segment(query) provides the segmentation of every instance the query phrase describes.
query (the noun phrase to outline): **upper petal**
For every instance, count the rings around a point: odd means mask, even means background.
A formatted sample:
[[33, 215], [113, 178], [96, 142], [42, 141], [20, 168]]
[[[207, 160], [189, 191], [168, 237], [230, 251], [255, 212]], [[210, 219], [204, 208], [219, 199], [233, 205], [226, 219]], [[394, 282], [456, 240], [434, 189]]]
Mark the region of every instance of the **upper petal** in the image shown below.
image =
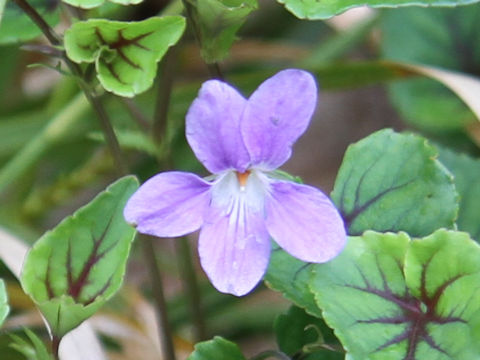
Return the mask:
[[328, 198], [320, 191], [312, 187], [285, 181], [276, 181], [271, 183], [271, 194], [266, 200], [266, 226], [270, 234], [277, 243], [290, 254], [306, 262], [324, 262], [330, 260], [340, 253], [346, 242], [346, 234], [343, 221], [337, 210]]
[[291, 148], [294, 143], [305, 131], [316, 107], [317, 99], [317, 88], [314, 78], [307, 72], [295, 69], [289, 69], [280, 72], [263, 82], [251, 96], [246, 105], [241, 124], [243, 139], [251, 158], [251, 164], [259, 165], [265, 170], [275, 169], [288, 160], [291, 154]]
[[215, 288], [221, 292], [233, 294], [239, 296], [245, 295], [253, 289], [262, 278], [267, 268], [270, 254], [270, 240], [264, 224], [263, 217], [258, 213], [252, 211], [246, 206], [245, 202], [240, 200], [237, 204], [231, 207], [231, 211], [227, 213], [224, 209], [212, 208], [201, 230], [199, 240], [199, 252], [201, 264]]
[[196, 156], [210, 172], [215, 173], [228, 169], [235, 169], [243, 172], [248, 166], [250, 159], [242, 139], [240, 131], [240, 119], [247, 101], [236, 90], [224, 82], [216, 80], [210, 80], [203, 84], [197, 97], [190, 107], [186, 117], [186, 136], [189, 143]]
[[157, 175], [146, 181], [132, 196], [128, 201], [124, 210], [124, 216], [127, 222], [136, 226], [139, 232], [160, 237], [172, 237], [181, 236], [199, 229], [203, 222], [204, 215], [210, 200], [210, 184], [197, 176], [193, 174], [181, 172], [165, 172]]

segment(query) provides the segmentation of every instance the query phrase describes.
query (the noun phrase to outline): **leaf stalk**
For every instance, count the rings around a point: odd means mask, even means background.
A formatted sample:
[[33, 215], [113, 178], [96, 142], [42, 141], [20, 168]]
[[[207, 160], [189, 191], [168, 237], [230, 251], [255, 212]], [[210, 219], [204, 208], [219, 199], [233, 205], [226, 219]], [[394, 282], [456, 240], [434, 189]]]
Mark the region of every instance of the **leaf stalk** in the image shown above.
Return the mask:
[[168, 317], [168, 311], [165, 296], [163, 289], [162, 278], [159, 265], [156, 258], [154, 244], [153, 245], [154, 238], [142, 234], [141, 241], [144, 255], [150, 274], [151, 283], [154, 300], [156, 305], [158, 321], [160, 325], [160, 338], [163, 354], [163, 358], [166, 360], [176, 360], [172, 334]]
[[[67, 56], [65, 52], [62, 52], [64, 60], [70, 70], [78, 79], [78, 84], [97, 115], [103, 132], [117, 167], [119, 174], [123, 175], [127, 173], [127, 167], [123, 159], [122, 153], [119, 144], [108, 116], [99, 98], [88, 85], [82, 72], [79, 66], [71, 61]], [[13, 0], [32, 20], [39, 28], [48, 40], [53, 46], [62, 46], [62, 40], [44, 19], [26, 0]]]

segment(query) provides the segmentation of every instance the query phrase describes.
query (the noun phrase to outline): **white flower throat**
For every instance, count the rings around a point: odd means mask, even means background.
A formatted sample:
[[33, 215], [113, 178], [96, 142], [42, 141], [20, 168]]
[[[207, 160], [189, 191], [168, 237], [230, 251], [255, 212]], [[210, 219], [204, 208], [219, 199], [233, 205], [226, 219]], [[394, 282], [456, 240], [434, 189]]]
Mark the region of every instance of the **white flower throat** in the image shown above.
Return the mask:
[[227, 171], [219, 175], [212, 187], [212, 205], [223, 210], [224, 215], [233, 215], [246, 206], [250, 211], [263, 212], [264, 208], [265, 197], [268, 193], [269, 183], [267, 176], [260, 171], [254, 169], [250, 169], [242, 173], [232, 170]]

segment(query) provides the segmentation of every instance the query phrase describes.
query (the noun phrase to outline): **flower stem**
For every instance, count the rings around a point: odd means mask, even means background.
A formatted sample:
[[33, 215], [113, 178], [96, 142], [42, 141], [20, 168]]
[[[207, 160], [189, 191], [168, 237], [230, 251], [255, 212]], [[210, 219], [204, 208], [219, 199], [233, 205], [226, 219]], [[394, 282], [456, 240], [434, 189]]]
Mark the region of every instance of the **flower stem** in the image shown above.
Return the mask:
[[185, 290], [188, 296], [195, 334], [195, 338], [196, 342], [201, 341], [206, 339], [206, 330], [205, 321], [198, 284], [198, 280], [196, 274], [191, 253], [191, 249], [187, 237], [181, 237], [176, 244], [177, 255], [181, 260], [180, 269]]
[[51, 344], [51, 348], [52, 354], [55, 360], [59, 360], [59, 347], [61, 339], [61, 338], [54, 335], [53, 334]]
[[[170, 168], [172, 160], [168, 151], [170, 150], [162, 143], [166, 140], [168, 128], [168, 113], [174, 77], [177, 51], [175, 46], [166, 55], [163, 61], [156, 103], [153, 126], [153, 135], [155, 142], [159, 145], [163, 145], [163, 151], [168, 152], [159, 158], [160, 168]], [[176, 251], [180, 264], [180, 272], [185, 293], [186, 293], [189, 303], [196, 340], [199, 341], [206, 338], [206, 329], [199, 288], [195, 270], [192, 259], [190, 246], [186, 237], [181, 237], [176, 244]]]
[[168, 111], [172, 90], [175, 66], [177, 55], [176, 47], [173, 47], [165, 56], [162, 62], [160, 77], [160, 82], [157, 95], [155, 109], [153, 125], [152, 130], [154, 139], [157, 144], [161, 144], [165, 140], [166, 136], [168, 116]]
[[141, 242], [143, 247], [144, 255], [149, 270], [153, 294], [156, 305], [158, 320], [160, 327], [160, 338], [163, 354], [163, 360], [176, 360], [174, 349], [173, 338], [170, 327], [166, 302], [162, 283], [162, 279], [156, 256], [152, 237], [143, 235], [141, 237]]
[[280, 360], [292, 360], [284, 353], [279, 351], [273, 350], [267, 350], [250, 358], [250, 360], [266, 360], [264, 359], [272, 358]]

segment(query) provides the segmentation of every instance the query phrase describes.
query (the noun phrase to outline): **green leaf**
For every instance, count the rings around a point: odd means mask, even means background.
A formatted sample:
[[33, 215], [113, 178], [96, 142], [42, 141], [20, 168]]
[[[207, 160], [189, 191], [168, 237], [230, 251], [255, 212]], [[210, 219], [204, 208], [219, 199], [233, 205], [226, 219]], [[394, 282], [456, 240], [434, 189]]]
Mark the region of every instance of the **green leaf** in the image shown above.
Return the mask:
[[332, 330], [328, 328], [323, 320], [309, 315], [303, 310], [292, 305], [287, 314], [282, 314], [277, 317], [274, 324], [274, 328], [278, 345], [280, 350], [291, 357], [298, 358], [301, 353], [305, 354], [300, 357], [306, 360], [340, 360], [344, 358], [344, 354], [326, 349], [326, 347], [339, 347], [338, 339], [334, 335]]
[[75, 214], [66, 218], [56, 227], [41, 237], [27, 255], [22, 273], [21, 282], [25, 291], [35, 302], [48, 322], [54, 335], [61, 337], [92, 315], [119, 289], [123, 280], [126, 263], [135, 232], [123, 219], [123, 208], [127, 200], [138, 187], [138, 181], [132, 175], [121, 179], [111, 185], [88, 204], [75, 212]]
[[9, 312], [9, 310], [8, 299], [4, 281], [0, 279], [0, 327], [7, 316]]
[[53, 360], [53, 358], [50, 354], [45, 344], [39, 339], [37, 335], [27, 328], [24, 329], [25, 333], [31, 342], [27, 341], [21, 337], [13, 334], [10, 335], [14, 342], [10, 346], [25, 356], [29, 360]]
[[452, 176], [440, 162], [435, 159], [437, 155], [436, 150], [426, 142], [424, 138], [411, 134], [398, 134], [389, 129], [379, 131], [352, 145], [348, 148], [337, 177], [331, 197], [343, 216], [350, 235], [357, 235], [367, 230], [386, 231], [404, 231], [413, 236], [424, 236], [441, 227], [452, 228], [458, 212], [457, 194]]
[[[84, 9], [89, 9], [97, 7], [105, 3], [105, 0], [61, 0], [64, 2], [70, 5]], [[144, 0], [110, 0], [111, 2], [122, 5], [132, 5], [141, 3]]]
[[183, 17], [177, 16], [168, 16], [164, 17], [156, 17], [138, 22], [123, 22], [95, 19], [77, 23], [65, 32], [65, 47], [68, 57], [73, 61], [79, 63], [94, 63], [99, 81], [105, 89], [121, 96], [132, 97], [147, 90], [152, 84], [157, 70], [157, 63], [163, 56], [170, 46], [174, 45], [180, 38], [185, 28], [185, 21]]
[[479, 1], [477, 0], [391, 0], [342, 0], [330, 1], [308, 0], [276, 0], [280, 3], [285, 5], [286, 9], [299, 18], [304, 19], [316, 20], [321, 19], [326, 19], [343, 12], [351, 8], [362, 6], [367, 6], [375, 8], [388, 7], [397, 7], [418, 5], [423, 6], [443, 6], [448, 7], [471, 4]]
[[201, 342], [195, 345], [195, 350], [189, 356], [186, 360], [210, 360], [217, 359], [240, 360], [246, 360], [246, 359], [236, 344], [224, 339], [224, 338], [217, 336], [212, 340]]
[[257, 0], [189, 0], [188, 6], [193, 10], [192, 12], [195, 20], [200, 31], [201, 49], [201, 55], [207, 63], [212, 63], [222, 60], [227, 56], [232, 45], [236, 38], [236, 33], [243, 24], [250, 13], [258, 8], [258, 4]]
[[[3, 14], [3, 19], [0, 15], [0, 44], [6, 44], [20, 42], [25, 42], [33, 39], [41, 35], [41, 31], [39, 29], [27, 15], [12, 1], [8, 1], [5, 6]], [[60, 20], [59, 13], [59, 8], [54, 0], [29, 0], [29, 4], [43, 17], [50, 26], [54, 26], [58, 24]]]
[[330, 263], [314, 265], [311, 288], [327, 322], [335, 331], [352, 360], [401, 360], [408, 359], [463, 360], [476, 359], [480, 350], [480, 333], [478, 329], [480, 318], [480, 293], [477, 288], [480, 278], [480, 247], [465, 233], [439, 230], [428, 237], [411, 241], [406, 234], [382, 234], [368, 231], [361, 237], [350, 237], [346, 249]]
[[305, 309], [308, 313], [316, 317], [321, 317], [321, 311], [316, 304], [313, 295], [308, 288], [308, 284], [310, 276], [311, 264], [303, 262], [290, 255], [276, 245], [272, 252], [267, 272], [264, 279], [267, 286], [277, 291], [282, 292], [284, 296], [298, 306]]
[[[385, 11], [382, 18], [382, 50], [385, 58], [410, 63], [430, 65], [476, 76], [480, 75], [480, 53], [477, 46], [477, 40], [480, 35], [480, 4], [452, 9], [414, 8]], [[467, 124], [475, 121], [475, 117], [465, 104], [449, 89], [433, 80], [425, 79], [416, 79], [391, 84], [390, 93], [392, 101], [404, 118], [416, 127], [431, 132], [445, 132], [461, 129]]]
[[443, 148], [439, 148], [440, 152], [439, 160], [451, 171], [454, 176], [454, 182], [460, 196], [460, 203], [457, 224], [459, 230], [469, 232], [473, 239], [480, 241], [480, 223], [479, 219], [480, 209], [480, 160], [472, 158], [466, 155], [453, 152]]

